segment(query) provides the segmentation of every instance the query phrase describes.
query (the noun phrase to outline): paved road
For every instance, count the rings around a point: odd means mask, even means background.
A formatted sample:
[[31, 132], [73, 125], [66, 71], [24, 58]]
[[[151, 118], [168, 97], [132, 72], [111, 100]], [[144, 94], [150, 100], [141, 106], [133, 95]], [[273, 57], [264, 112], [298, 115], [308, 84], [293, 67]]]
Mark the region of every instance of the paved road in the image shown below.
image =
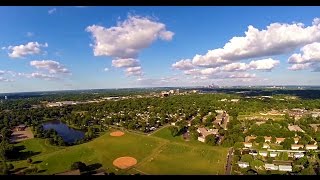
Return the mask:
[[232, 156], [233, 152], [233, 148], [230, 148], [228, 154], [227, 158], [226, 171], [226, 175], [230, 175], [231, 173], [231, 166], [232, 160], [233, 154]]

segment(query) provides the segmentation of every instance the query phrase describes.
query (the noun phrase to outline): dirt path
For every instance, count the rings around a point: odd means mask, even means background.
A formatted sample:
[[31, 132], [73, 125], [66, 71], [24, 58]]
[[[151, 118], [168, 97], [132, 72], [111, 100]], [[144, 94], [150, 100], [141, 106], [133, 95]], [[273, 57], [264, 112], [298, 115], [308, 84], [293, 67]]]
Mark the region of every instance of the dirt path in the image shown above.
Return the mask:
[[226, 172], [226, 175], [230, 175], [231, 173], [231, 164], [232, 160], [233, 148], [230, 148], [227, 156]]

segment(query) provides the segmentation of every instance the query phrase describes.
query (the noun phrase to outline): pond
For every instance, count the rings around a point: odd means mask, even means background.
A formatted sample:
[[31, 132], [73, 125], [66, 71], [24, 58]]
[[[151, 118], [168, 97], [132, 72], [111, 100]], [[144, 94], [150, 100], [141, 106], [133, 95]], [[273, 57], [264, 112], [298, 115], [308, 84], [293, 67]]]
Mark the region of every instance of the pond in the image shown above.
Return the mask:
[[81, 140], [85, 136], [85, 132], [83, 131], [77, 130], [69, 127], [65, 124], [58, 120], [54, 120], [56, 121], [50, 121], [46, 122], [43, 124], [43, 128], [46, 130], [53, 129], [57, 131], [58, 135], [60, 135], [63, 139], [65, 142], [69, 143], [73, 143], [77, 141], [77, 140]]

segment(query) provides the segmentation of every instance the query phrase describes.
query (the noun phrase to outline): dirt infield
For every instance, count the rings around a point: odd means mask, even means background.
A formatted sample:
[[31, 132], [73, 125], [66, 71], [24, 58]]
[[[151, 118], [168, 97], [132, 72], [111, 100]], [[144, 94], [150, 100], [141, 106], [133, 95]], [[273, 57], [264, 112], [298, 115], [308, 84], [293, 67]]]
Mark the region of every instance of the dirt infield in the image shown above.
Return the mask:
[[124, 132], [120, 131], [116, 131], [109, 134], [112, 136], [117, 136], [115, 137], [122, 136], [124, 135]]
[[113, 165], [121, 169], [126, 169], [137, 164], [137, 160], [135, 158], [131, 157], [122, 157], [118, 158], [113, 161]]

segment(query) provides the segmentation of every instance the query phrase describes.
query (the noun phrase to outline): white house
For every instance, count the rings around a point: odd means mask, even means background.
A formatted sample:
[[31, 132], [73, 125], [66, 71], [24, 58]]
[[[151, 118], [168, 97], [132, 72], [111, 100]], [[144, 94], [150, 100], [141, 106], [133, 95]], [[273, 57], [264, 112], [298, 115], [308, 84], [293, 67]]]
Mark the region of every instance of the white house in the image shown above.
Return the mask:
[[265, 143], [263, 145], [264, 150], [265, 149], [266, 149], [270, 148], [269, 144]]
[[270, 152], [270, 157], [275, 157], [279, 154], [277, 152]]
[[268, 170], [278, 170], [279, 169], [278, 166], [277, 166], [273, 164], [265, 164], [265, 169]]
[[244, 162], [238, 161], [238, 164], [240, 168], [245, 168], [249, 167], [249, 163], [248, 162]]
[[291, 147], [292, 150], [297, 150], [304, 147], [303, 145], [296, 144], [292, 144]]
[[285, 140], [285, 138], [276, 138], [276, 143], [279, 144]]
[[300, 138], [296, 137], [297, 138], [293, 138], [295, 143], [296, 144], [297, 144]]
[[271, 142], [272, 137], [271, 136], [267, 137], [269, 136], [264, 136], [265, 142]]
[[246, 142], [244, 142], [244, 147], [249, 148], [253, 147], [252, 146], [252, 143]]
[[295, 153], [294, 156], [294, 158], [300, 158], [304, 157], [304, 154], [302, 153]]
[[286, 171], [291, 172], [292, 170], [292, 166], [290, 165], [279, 165], [279, 171]]
[[201, 136], [199, 138], [198, 136], [198, 141], [203, 142], [205, 142], [205, 138]]
[[262, 157], [267, 157], [268, 155], [267, 151], [259, 151], [259, 155], [264, 156]]
[[318, 148], [318, 146], [316, 145], [309, 145], [311, 144], [305, 146], [306, 150], [317, 150]]

